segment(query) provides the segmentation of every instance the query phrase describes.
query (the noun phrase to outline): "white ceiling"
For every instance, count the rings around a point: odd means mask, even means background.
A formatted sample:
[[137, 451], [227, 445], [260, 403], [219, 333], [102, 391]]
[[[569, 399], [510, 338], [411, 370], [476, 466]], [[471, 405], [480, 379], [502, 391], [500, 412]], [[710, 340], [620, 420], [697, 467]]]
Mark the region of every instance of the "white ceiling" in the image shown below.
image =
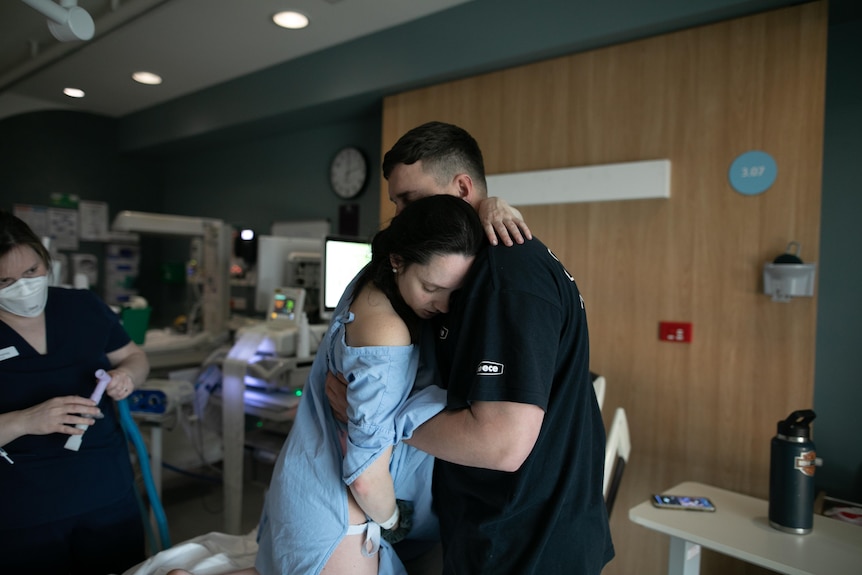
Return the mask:
[[[91, 41], [56, 42], [48, 30], [46, 17], [20, 0], [0, 0], [0, 118], [32, 109], [69, 107], [117, 118], [190, 93], [464, 3], [470, 0], [81, 0], [76, 4], [88, 11], [95, 21], [95, 36]], [[305, 30], [291, 31], [273, 25], [271, 15], [286, 8], [306, 14], [312, 23]], [[131, 72], [145, 70], [160, 74], [165, 80], [160, 86], [144, 86], [131, 81]], [[61, 93], [64, 87], [78, 87], [86, 92], [85, 99], [72, 101]]]
[[[631, 39], [797, 3], [805, 0], [650, 0], [647, 8], [642, 0], [480, 0], [79, 0], [77, 4], [94, 16], [96, 31], [93, 40], [59, 43], [49, 33], [46, 17], [21, 0], [0, 0], [0, 119], [31, 110], [62, 108], [92, 112], [115, 118], [135, 118], [131, 114], [243, 77], [255, 78], [254, 72], [270, 69], [268, 79], [277, 78], [281, 90], [259, 94], [248, 92], [263, 89], [260, 82], [248, 81], [219, 92], [221, 99], [241, 97], [246, 101], [246, 123], [260, 108], [269, 116], [297, 109], [298, 102], [274, 111], [272, 101], [285, 95], [294, 79], [284, 77], [290, 70], [280, 64], [341, 44], [345, 50], [331, 53], [343, 78], [328, 77], [323, 70], [302, 69], [295, 85], [313, 81], [314, 94], [344, 93], [344, 82], [353, 83], [347, 95], [370, 90], [382, 70], [388, 74], [385, 90], [402, 89], [498, 67]], [[388, 62], [375, 62], [381, 53], [371, 51], [359, 65], [348, 42], [406, 24], [388, 39], [401, 49], [386, 48]], [[297, 9], [310, 17], [311, 26], [298, 32], [281, 29], [272, 24], [271, 15], [283, 9]], [[830, 24], [862, 18], [862, 0], [829, 0]], [[172, 127], [182, 138], [205, 130], [188, 110], [196, 105], [188, 103], [182, 110], [184, 126]], [[133, 83], [131, 73], [142, 68], [164, 76], [164, 84], [153, 87]], [[209, 131], [239, 123], [230, 109], [218, 109], [220, 123], [210, 119]], [[88, 96], [76, 101], [61, 94], [66, 86], [82, 88]], [[130, 145], [154, 145], [169, 136], [163, 136]], [[137, 134], [141, 123], [148, 124], [150, 115], [128, 129]], [[451, 8], [450, 16], [424, 18]], [[542, 42], [531, 39], [537, 30]]]

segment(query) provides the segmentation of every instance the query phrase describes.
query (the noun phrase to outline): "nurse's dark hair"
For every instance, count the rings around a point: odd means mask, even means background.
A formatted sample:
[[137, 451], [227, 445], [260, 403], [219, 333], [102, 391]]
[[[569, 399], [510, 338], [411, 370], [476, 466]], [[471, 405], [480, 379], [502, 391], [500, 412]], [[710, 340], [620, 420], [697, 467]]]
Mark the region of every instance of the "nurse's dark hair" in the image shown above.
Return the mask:
[[422, 160], [422, 170], [433, 177], [439, 186], [447, 186], [457, 174], [464, 173], [469, 175], [479, 196], [483, 198], [487, 196], [484, 162], [481, 150], [477, 142], [466, 130], [452, 124], [433, 121], [416, 127], [405, 133], [384, 156], [382, 167], [384, 178], [388, 180], [394, 168], [399, 164], [409, 165]]
[[445, 195], [435, 195], [423, 198], [411, 203], [392, 219], [388, 227], [376, 233], [372, 241], [372, 259], [357, 282], [356, 292], [369, 280], [388, 297], [399, 316], [407, 322], [417, 317], [401, 296], [396, 283], [390, 256], [395, 256], [403, 270], [414, 264], [427, 265], [433, 257], [451, 255], [475, 256], [486, 243], [486, 237], [478, 216], [469, 203], [455, 196]]
[[4, 256], [17, 246], [29, 246], [34, 250], [43, 262], [46, 268], [50, 271], [51, 267], [51, 258], [49, 253], [42, 243], [40, 239], [25, 222], [11, 213], [0, 210], [0, 257]]

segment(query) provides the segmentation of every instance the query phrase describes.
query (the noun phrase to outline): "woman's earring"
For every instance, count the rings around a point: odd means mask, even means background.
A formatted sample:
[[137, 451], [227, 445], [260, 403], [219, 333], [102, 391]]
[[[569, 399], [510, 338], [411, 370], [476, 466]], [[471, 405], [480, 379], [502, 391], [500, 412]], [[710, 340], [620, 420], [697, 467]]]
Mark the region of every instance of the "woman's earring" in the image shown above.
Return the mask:
[[397, 270], [398, 272], [397, 268], [393, 267], [392, 270], [392, 272], [397, 274]]

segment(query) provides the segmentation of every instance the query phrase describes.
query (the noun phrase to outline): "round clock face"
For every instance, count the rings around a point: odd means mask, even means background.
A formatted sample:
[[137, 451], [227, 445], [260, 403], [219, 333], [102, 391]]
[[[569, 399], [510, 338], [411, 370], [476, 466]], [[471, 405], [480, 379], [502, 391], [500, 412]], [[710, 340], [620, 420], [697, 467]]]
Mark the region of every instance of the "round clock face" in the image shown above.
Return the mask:
[[331, 163], [330, 172], [330, 180], [333, 191], [340, 197], [347, 199], [357, 196], [364, 188], [367, 178], [367, 163], [363, 153], [356, 147], [346, 147], [338, 152]]

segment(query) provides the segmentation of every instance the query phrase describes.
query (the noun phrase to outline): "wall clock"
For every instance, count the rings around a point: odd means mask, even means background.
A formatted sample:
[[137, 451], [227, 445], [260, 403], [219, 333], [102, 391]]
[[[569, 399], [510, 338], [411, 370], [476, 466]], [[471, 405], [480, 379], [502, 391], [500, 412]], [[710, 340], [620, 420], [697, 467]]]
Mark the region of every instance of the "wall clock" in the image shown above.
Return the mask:
[[364, 188], [368, 178], [368, 171], [366, 158], [360, 149], [352, 146], [348, 146], [340, 150], [333, 159], [330, 166], [330, 183], [335, 194], [344, 199], [350, 199], [359, 195]]

